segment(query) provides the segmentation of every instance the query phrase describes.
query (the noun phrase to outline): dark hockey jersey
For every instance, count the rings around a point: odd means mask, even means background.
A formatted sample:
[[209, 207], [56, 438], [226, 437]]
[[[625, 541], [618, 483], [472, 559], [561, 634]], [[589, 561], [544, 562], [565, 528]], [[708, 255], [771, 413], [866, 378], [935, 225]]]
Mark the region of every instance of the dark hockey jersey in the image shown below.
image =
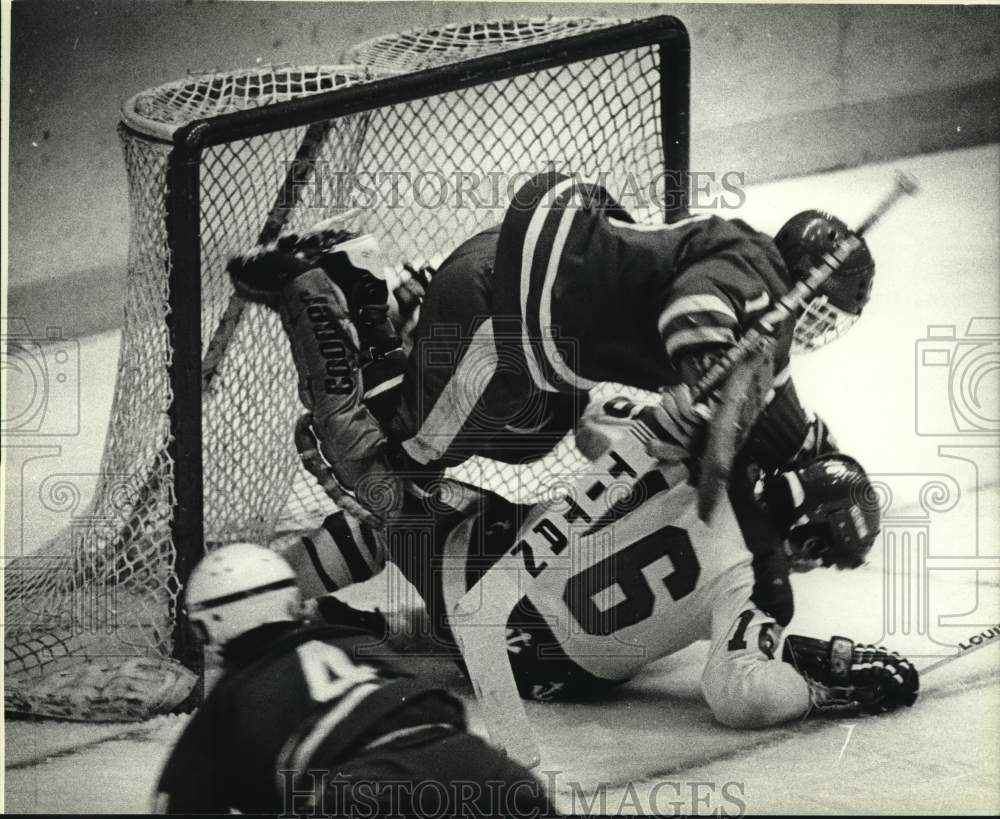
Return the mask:
[[[521, 321], [520, 348], [536, 386], [544, 390], [590, 389], [598, 381], [617, 381], [652, 391], [672, 380], [671, 365], [683, 350], [715, 344], [732, 344], [775, 300], [788, 291], [789, 283], [783, 260], [772, 240], [739, 220], [726, 220], [710, 215], [698, 215], [666, 225], [638, 224], [601, 188], [551, 172], [533, 178], [517, 193], [500, 230], [492, 287], [494, 316], [513, 316]], [[777, 367], [787, 362], [790, 327], [776, 355]]]
[[[395, 432], [412, 463], [436, 467], [457, 465], [474, 454], [510, 462], [531, 461], [548, 451], [571, 428], [587, 403], [587, 391], [597, 382], [610, 381], [650, 390], [681, 380], [673, 362], [686, 350], [734, 342], [788, 287], [787, 272], [773, 241], [740, 221], [700, 215], [668, 225], [637, 225], [604, 189], [552, 173], [534, 177], [518, 192], [501, 225], [467, 240], [441, 266], [424, 300], [404, 383]], [[792, 325], [781, 330], [775, 361], [776, 372], [786, 369]]]
[[[258, 628], [227, 645], [225, 671], [203, 704], [192, 717], [168, 760], [159, 782], [157, 806], [162, 813], [222, 813], [234, 808], [245, 813], [282, 813], [293, 773], [329, 769], [364, 742], [399, 728], [428, 721], [465, 725], [460, 703], [395, 666], [376, 646], [372, 634], [343, 626], [310, 626], [279, 624]], [[423, 703], [431, 714], [414, 723], [412, 709]], [[392, 719], [405, 706], [410, 706], [411, 721]]]

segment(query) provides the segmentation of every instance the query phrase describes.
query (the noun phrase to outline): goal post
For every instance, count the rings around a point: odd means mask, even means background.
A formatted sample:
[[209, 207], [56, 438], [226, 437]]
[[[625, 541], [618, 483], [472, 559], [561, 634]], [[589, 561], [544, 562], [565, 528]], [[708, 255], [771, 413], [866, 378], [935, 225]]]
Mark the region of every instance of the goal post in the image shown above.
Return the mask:
[[[457, 25], [379, 38], [354, 48], [352, 66], [268, 67], [192, 77], [142, 93], [126, 104], [121, 133], [129, 179], [132, 219], [125, 315], [117, 384], [102, 470], [90, 517], [102, 523], [87, 533], [84, 556], [66, 536], [46, 544], [36, 553], [62, 560], [56, 576], [47, 562], [23, 563], [8, 581], [6, 671], [30, 703], [32, 679], [92, 656], [158, 656], [200, 671], [200, 650], [191, 643], [178, 599], [190, 571], [204, 551], [239, 539], [274, 544], [317, 526], [333, 505], [300, 465], [292, 440], [293, 421], [301, 411], [287, 341], [275, 316], [234, 296], [224, 268], [228, 256], [359, 205], [354, 229], [373, 233], [382, 244], [390, 278], [406, 262], [418, 264], [442, 258], [471, 234], [500, 221], [516, 180], [552, 166], [587, 177], [604, 174], [606, 184], [637, 182], [645, 199], [623, 202], [639, 219], [670, 220], [685, 212], [688, 164], [689, 44], [681, 22], [662, 16], [628, 22], [601, 20], [511, 20]], [[521, 502], [543, 496], [547, 479], [566, 475], [577, 455], [569, 443], [542, 462], [520, 466], [480, 462], [458, 476]], [[115, 628], [99, 637], [65, 623], [60, 610], [95, 585], [116, 590]], [[128, 492], [111, 496], [113, 475], [125, 475]], [[361, 203], [340, 197], [344, 182]], [[464, 189], [466, 177], [477, 179], [480, 187]], [[439, 186], [437, 200], [422, 188]]]

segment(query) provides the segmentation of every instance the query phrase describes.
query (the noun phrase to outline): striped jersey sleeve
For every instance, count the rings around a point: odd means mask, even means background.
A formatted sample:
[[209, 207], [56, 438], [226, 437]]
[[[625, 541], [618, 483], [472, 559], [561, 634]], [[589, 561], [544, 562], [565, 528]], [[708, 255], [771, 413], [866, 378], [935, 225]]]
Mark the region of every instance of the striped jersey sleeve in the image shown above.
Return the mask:
[[675, 226], [670, 229], [683, 232], [683, 241], [678, 244], [672, 275], [664, 275], [663, 306], [657, 321], [657, 328], [670, 360], [675, 361], [682, 352], [714, 345], [731, 345], [788, 290], [784, 265], [772, 241], [740, 221], [712, 217]]
[[598, 381], [608, 380], [655, 388], [667, 381], [667, 370], [683, 351], [708, 345], [730, 345], [788, 289], [786, 267], [771, 239], [738, 220], [727, 220], [711, 214], [698, 214], [667, 224], [637, 224], [605, 188], [551, 172], [531, 179], [516, 195], [500, 230], [493, 293], [494, 310], [517, 318], [522, 334], [517, 350], [538, 389], [545, 391], [588, 390]]

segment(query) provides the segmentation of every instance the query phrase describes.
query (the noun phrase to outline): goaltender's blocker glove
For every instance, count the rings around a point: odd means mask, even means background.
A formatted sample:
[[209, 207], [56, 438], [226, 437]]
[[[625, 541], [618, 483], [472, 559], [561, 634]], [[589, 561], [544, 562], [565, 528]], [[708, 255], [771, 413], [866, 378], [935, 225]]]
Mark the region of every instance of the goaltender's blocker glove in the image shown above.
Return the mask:
[[871, 645], [856, 645], [848, 638], [836, 636], [827, 641], [790, 634], [786, 640], [782, 659], [794, 666], [809, 684], [812, 708], [819, 711], [859, 710], [874, 714], [891, 711], [903, 706], [909, 707], [916, 701], [919, 690], [919, 674], [910, 662], [897, 653]]

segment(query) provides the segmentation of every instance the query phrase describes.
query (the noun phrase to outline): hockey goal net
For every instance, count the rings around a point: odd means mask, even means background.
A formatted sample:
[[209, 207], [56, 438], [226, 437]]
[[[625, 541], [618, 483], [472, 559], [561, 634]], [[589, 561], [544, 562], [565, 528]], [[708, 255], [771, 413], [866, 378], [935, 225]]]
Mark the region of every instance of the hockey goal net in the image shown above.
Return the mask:
[[[121, 129], [131, 201], [131, 245], [118, 377], [99, 483], [90, 510], [68, 532], [7, 568], [5, 665], [8, 709], [87, 718], [86, 703], [60, 709], [51, 675], [97, 657], [168, 657], [197, 668], [176, 604], [184, 579], [202, 551], [235, 541], [269, 542], [314, 528], [334, 507], [300, 465], [290, 434], [300, 409], [287, 341], [275, 316], [235, 298], [224, 269], [228, 256], [352, 207], [360, 208], [353, 228], [373, 233], [381, 241], [391, 279], [405, 263], [436, 263], [473, 232], [499, 222], [510, 196], [528, 176], [551, 167], [639, 192], [624, 204], [641, 218], [663, 220], [684, 205], [678, 186], [687, 168], [688, 44], [684, 28], [671, 17], [631, 22], [591, 19], [502, 21], [461, 25], [376, 38], [349, 51], [350, 64], [330, 67], [267, 68], [194, 76], [141, 93], [125, 104]], [[549, 475], [566, 475], [578, 456], [568, 441], [542, 461], [516, 468], [484, 461], [455, 474], [522, 503], [543, 497]]]

